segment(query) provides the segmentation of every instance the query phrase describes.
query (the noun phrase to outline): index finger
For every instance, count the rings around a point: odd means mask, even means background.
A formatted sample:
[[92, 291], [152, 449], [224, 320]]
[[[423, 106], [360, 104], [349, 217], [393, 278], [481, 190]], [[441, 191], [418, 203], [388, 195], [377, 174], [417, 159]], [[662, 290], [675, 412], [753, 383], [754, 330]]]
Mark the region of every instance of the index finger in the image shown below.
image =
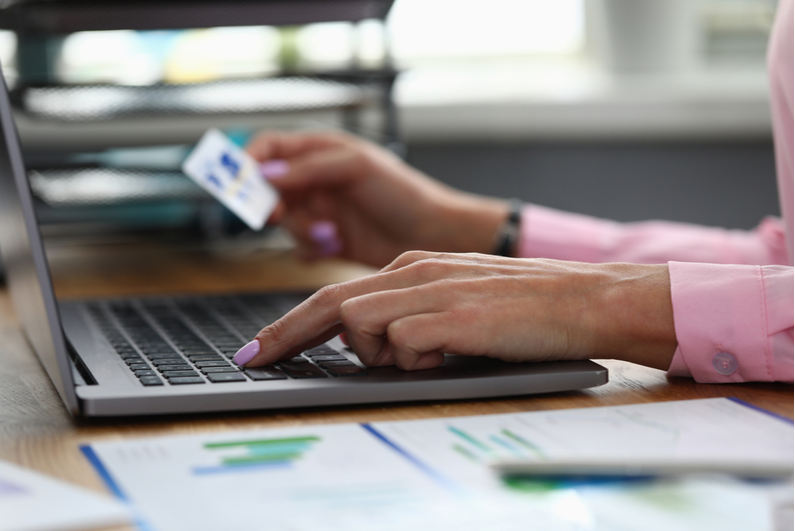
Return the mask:
[[339, 284], [326, 286], [297, 306], [276, 322], [262, 329], [254, 339], [260, 344], [256, 354], [251, 358], [252, 342], [244, 348], [249, 355], [239, 353], [235, 355], [234, 362], [249, 367], [257, 367], [270, 364], [282, 359], [286, 359], [299, 354], [304, 350], [323, 343], [343, 331], [340, 314], [340, 307], [344, 301], [366, 293], [400, 287], [400, 282], [395, 279], [391, 273], [378, 274]]

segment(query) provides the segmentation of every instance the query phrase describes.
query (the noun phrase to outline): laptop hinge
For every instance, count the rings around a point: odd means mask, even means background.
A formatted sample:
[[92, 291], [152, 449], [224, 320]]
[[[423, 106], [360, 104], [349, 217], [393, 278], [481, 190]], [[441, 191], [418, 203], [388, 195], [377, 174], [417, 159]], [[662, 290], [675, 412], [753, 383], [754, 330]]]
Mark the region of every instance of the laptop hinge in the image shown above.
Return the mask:
[[93, 376], [91, 372], [75, 350], [67, 337], [65, 337], [66, 346], [72, 368], [75, 385], [98, 385], [97, 381]]

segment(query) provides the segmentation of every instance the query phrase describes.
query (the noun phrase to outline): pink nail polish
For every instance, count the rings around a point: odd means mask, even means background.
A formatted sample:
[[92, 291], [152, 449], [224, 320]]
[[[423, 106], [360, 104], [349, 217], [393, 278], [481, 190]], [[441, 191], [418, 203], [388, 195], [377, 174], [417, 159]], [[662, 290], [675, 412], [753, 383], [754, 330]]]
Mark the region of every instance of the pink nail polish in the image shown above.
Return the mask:
[[342, 249], [342, 243], [337, 234], [337, 227], [332, 221], [320, 221], [313, 224], [310, 228], [310, 237], [317, 245], [317, 251], [322, 256], [333, 256], [339, 254]]
[[233, 360], [236, 364], [242, 366], [249, 362], [255, 356], [259, 353], [260, 349], [260, 345], [259, 341], [255, 339], [245, 345], [234, 355]]
[[265, 162], [260, 165], [260, 171], [262, 176], [267, 180], [280, 178], [286, 175], [289, 171], [289, 162], [281, 159], [273, 159]]

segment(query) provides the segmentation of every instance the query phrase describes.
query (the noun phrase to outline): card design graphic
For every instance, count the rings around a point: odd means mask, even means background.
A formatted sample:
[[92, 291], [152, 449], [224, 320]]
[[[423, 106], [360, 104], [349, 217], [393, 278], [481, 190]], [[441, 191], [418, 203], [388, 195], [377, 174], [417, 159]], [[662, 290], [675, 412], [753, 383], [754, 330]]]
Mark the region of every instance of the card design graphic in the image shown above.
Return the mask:
[[260, 174], [258, 162], [216, 129], [210, 129], [205, 134], [196, 147], [183, 163], [182, 169], [188, 176], [206, 190], [239, 217], [254, 230], [261, 230], [278, 201], [278, 194]]

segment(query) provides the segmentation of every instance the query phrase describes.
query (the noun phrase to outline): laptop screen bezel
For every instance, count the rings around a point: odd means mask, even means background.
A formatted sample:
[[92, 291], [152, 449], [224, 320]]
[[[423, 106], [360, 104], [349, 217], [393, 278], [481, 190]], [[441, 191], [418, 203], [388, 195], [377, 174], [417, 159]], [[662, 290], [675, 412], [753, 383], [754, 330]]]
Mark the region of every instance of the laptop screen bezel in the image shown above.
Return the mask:
[[3, 147], [0, 151], [0, 251], [5, 269], [6, 281], [13, 305], [28, 340], [70, 412], [74, 414], [79, 413], [79, 405], [75, 390], [71, 363], [69, 358], [42, 238], [34, 208], [34, 203], [22, 156], [18, 134], [4, 77], [0, 74], [0, 125]]

